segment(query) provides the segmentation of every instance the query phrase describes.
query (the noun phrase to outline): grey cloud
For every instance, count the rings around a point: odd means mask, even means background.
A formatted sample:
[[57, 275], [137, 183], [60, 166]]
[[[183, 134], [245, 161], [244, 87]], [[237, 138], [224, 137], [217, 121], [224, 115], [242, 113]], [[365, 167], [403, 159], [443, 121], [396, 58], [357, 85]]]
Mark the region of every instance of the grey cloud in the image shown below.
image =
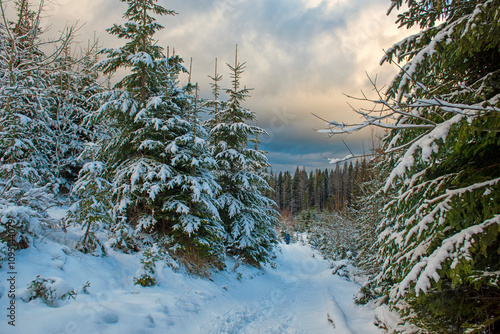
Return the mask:
[[[331, 47], [318, 50], [317, 45], [328, 36], [335, 37], [337, 29], [345, 27], [346, 23], [364, 7], [359, 5], [361, 1], [344, 2], [335, 12], [328, 11], [326, 1], [318, 7], [306, 8], [303, 2], [298, 0], [258, 0], [252, 1], [230, 0], [220, 0], [215, 2], [199, 1], [172, 1], [168, 4], [173, 8], [179, 6], [180, 15], [176, 20], [180, 25], [184, 25], [185, 29], [172, 29], [167, 39], [174, 39], [177, 44], [184, 44], [183, 48], [191, 55], [196, 53], [196, 58], [202, 57], [206, 54], [213, 56], [217, 51], [220, 57], [231, 54], [236, 43], [240, 44], [243, 58], [253, 66], [250, 70], [252, 77], [261, 77], [262, 91], [274, 94], [306, 85], [319, 89], [347, 82], [354, 71], [357, 64], [343, 54], [339, 39], [331, 41]], [[222, 11], [223, 17], [217, 17], [219, 7], [224, 7]], [[319, 62], [318, 57], [328, 59]]]

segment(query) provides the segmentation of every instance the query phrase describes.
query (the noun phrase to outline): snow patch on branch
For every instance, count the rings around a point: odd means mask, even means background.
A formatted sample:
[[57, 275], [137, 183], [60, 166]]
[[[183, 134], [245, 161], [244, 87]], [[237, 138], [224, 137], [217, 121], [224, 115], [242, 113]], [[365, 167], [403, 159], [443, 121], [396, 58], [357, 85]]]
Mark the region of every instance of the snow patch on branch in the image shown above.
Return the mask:
[[433, 152], [437, 152], [438, 148], [436, 141], [439, 140], [445, 140], [452, 125], [459, 123], [463, 119], [463, 115], [459, 114], [446, 121], [438, 125], [427, 134], [412, 144], [405, 153], [403, 157], [399, 160], [397, 165], [391, 172], [384, 187], [384, 192], [387, 192], [396, 178], [402, 175], [415, 164], [415, 153], [420, 149], [422, 154], [421, 158], [424, 162], [429, 160]]
[[398, 286], [396, 298], [403, 296], [407, 293], [411, 283], [415, 282], [415, 291], [418, 297], [420, 292], [426, 293], [431, 286], [431, 278], [437, 283], [440, 279], [440, 275], [438, 272], [442, 267], [443, 263], [449, 259], [464, 259], [471, 262], [470, 249], [474, 243], [473, 236], [484, 233], [487, 228], [494, 225], [500, 225], [500, 215], [496, 214], [493, 218], [489, 219], [478, 225], [471, 226], [444, 240], [441, 245], [430, 256], [423, 259], [418, 263], [402, 281]]

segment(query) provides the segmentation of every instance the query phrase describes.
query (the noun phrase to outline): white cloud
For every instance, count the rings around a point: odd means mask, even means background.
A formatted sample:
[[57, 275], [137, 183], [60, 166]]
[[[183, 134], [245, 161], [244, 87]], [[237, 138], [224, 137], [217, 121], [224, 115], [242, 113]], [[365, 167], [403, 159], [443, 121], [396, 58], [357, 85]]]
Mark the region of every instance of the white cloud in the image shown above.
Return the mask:
[[322, 7], [328, 11], [328, 12], [332, 12], [334, 9], [339, 7], [343, 5], [349, 1], [347, 0], [303, 0], [303, 2], [306, 8], [313, 8]]

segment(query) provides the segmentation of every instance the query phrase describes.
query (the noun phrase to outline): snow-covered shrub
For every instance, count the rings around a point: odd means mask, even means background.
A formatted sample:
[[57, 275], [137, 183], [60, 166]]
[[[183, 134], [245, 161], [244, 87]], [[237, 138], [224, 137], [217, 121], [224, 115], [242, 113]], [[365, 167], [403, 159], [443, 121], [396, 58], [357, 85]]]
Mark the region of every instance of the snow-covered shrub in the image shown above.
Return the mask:
[[[3, 260], [5, 259], [5, 255], [9, 248], [12, 250], [21, 250], [29, 247], [32, 237], [36, 235], [41, 227], [49, 226], [51, 222], [46, 213], [40, 211], [41, 206], [45, 209], [48, 207], [44, 201], [38, 201], [32, 195], [41, 189], [33, 189], [29, 190], [15, 189], [6, 190], [0, 186], [0, 192], [4, 197], [0, 198], [0, 267]], [[8, 196], [12, 195], [12, 190], [21, 195], [17, 200]], [[49, 200], [52, 201], [53, 197], [42, 190], [43, 196], [47, 195]]]
[[39, 214], [35, 211], [29, 208], [21, 206], [9, 205], [10, 203], [0, 204], [0, 240], [5, 243], [12, 249], [23, 249], [29, 247], [30, 231], [30, 225], [36, 226], [39, 221]]
[[134, 234], [134, 230], [127, 222], [127, 217], [120, 216], [115, 224], [111, 225], [110, 231], [111, 235], [106, 244], [108, 246], [116, 250], [126, 253], [136, 252], [140, 250], [139, 245], [139, 241]]
[[87, 293], [91, 283], [87, 281], [85, 284], [76, 290], [63, 279], [58, 277], [49, 277], [45, 278], [39, 275], [28, 285], [27, 289], [19, 293], [21, 299], [26, 302], [40, 298], [45, 303], [50, 306], [57, 306], [60, 301], [75, 299], [79, 292]]
[[8, 247], [7, 242], [1, 241], [0, 242], [0, 269], [2, 266], [2, 264], [4, 260], [8, 257], [9, 248]]
[[68, 283], [61, 278], [57, 277], [49, 277], [45, 278], [38, 275], [28, 286], [26, 290], [20, 292], [21, 299], [27, 302], [39, 298], [43, 300], [48, 306], [57, 306], [58, 302], [63, 300], [74, 299], [77, 293], [75, 291]]
[[141, 260], [141, 268], [137, 270], [135, 278], [135, 284], [141, 285], [145, 287], [148, 286], [152, 286], [156, 285], [156, 262], [162, 259], [161, 251], [156, 243], [151, 246], [144, 251]]
[[353, 259], [358, 251], [355, 241], [355, 232], [353, 220], [346, 209], [340, 212], [317, 214], [316, 220], [310, 223], [309, 241], [311, 245], [320, 251], [324, 257], [332, 260], [349, 259]]

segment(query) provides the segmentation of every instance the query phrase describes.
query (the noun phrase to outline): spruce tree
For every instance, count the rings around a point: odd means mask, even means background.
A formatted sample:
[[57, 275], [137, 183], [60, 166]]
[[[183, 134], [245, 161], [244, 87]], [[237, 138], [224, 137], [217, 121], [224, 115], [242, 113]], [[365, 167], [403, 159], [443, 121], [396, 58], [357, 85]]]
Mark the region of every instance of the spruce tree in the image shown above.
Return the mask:
[[[50, 163], [49, 159], [41, 153], [41, 147], [47, 140], [47, 129], [48, 125], [43, 117], [44, 110], [49, 108], [49, 101], [44, 95], [44, 89], [50, 85], [44, 76], [43, 70], [38, 64], [45, 58], [39, 47], [39, 42], [36, 12], [31, 10], [27, 0], [16, 3], [17, 22], [9, 22], [9, 26], [4, 27], [2, 43], [2, 54], [0, 66], [3, 72], [0, 95], [1, 103], [1, 135], [0, 139], [1, 155], [0, 176], [4, 182], [3, 186], [2, 197], [20, 202], [30, 187], [44, 187], [50, 172], [46, 169]], [[37, 202], [33, 199], [26, 204], [37, 206]]]
[[[60, 37], [60, 43], [43, 41], [41, 37], [40, 16], [43, 8], [41, 3], [37, 11], [32, 9], [28, 0], [19, 0], [14, 2], [16, 17], [12, 22], [7, 15], [8, 9], [2, 4], [0, 9], [2, 18], [0, 48], [0, 67], [2, 74], [0, 78], [0, 207], [1, 229], [9, 220], [16, 233], [14, 246], [18, 248], [27, 247], [29, 237], [38, 222], [49, 220], [45, 210], [55, 202], [54, 197], [58, 189], [54, 181], [56, 173], [52, 167], [51, 156], [55, 136], [52, 130], [54, 123], [51, 112], [53, 102], [48, 92], [53, 85], [48, 74], [58, 61], [62, 51], [70, 42], [72, 33], [71, 29]], [[54, 46], [54, 52], [46, 55], [44, 51], [47, 45]]]
[[264, 135], [265, 131], [258, 127], [246, 123], [256, 120], [256, 114], [240, 105], [248, 96], [250, 90], [245, 87], [241, 88], [240, 78], [245, 68], [245, 63], [238, 62], [237, 50], [234, 65], [227, 64], [231, 72], [232, 87], [225, 90], [229, 99], [215, 112], [212, 124], [216, 125], [210, 129], [210, 137], [214, 147], [214, 154], [218, 167], [216, 173], [217, 180], [222, 189], [222, 193], [219, 197], [219, 211], [226, 233], [226, 246], [229, 254], [243, 258], [247, 262], [257, 266], [269, 259], [270, 253], [276, 240], [275, 232], [273, 228], [277, 223], [277, 213], [274, 209], [275, 203], [263, 194], [270, 189], [263, 169], [269, 166], [266, 156], [260, 151], [249, 147], [250, 138], [254, 138], [260, 134]]
[[106, 167], [104, 163], [95, 160], [97, 153], [97, 146], [90, 142], [82, 155], [81, 159], [91, 160], [85, 163], [79, 173], [79, 177], [72, 189], [72, 194], [79, 199], [68, 212], [67, 223], [80, 225], [84, 233], [76, 247], [83, 252], [98, 255], [104, 254], [105, 250], [103, 245], [96, 235], [97, 231], [104, 229], [108, 230], [113, 223], [111, 210], [112, 204], [110, 195], [112, 187], [111, 183], [105, 179], [106, 171]]
[[165, 9], [152, 0], [121, 0], [129, 6], [123, 17], [129, 21], [122, 25], [115, 24], [108, 32], [128, 41], [124, 46], [116, 49], [105, 49], [101, 52], [108, 56], [96, 66], [106, 74], [112, 74], [121, 68], [130, 69], [132, 73], [126, 76], [115, 85], [115, 90], [102, 95], [106, 101], [91, 118], [93, 122], [106, 122], [113, 127], [113, 135], [102, 142], [101, 158], [108, 164], [114, 190], [114, 211], [118, 222], [114, 229], [118, 244], [134, 249], [144, 242], [151, 244], [155, 242], [176, 252], [181, 258], [194, 261], [198, 258], [218, 260], [222, 253], [222, 242], [223, 232], [214, 200], [219, 188], [210, 172], [214, 162], [207, 150], [203, 129], [193, 113], [191, 99], [186, 90], [178, 87], [178, 75], [185, 70], [179, 56], [166, 57], [162, 49], [153, 39], [154, 33], [163, 28], [151, 15], [176, 15], [174, 11]]
[[92, 128], [87, 128], [84, 124], [85, 117], [98, 107], [99, 101], [91, 98], [105, 90], [98, 80], [98, 72], [92, 67], [96, 64], [97, 40], [92, 45], [89, 41], [88, 48], [77, 58], [71, 55], [70, 47], [66, 46], [61, 55], [47, 71], [51, 85], [47, 90], [47, 95], [51, 101], [49, 129], [53, 138], [50, 142], [48, 155], [53, 173], [53, 188], [65, 192], [69, 191], [78, 176], [78, 172], [82, 166], [82, 161], [76, 158], [83, 152], [86, 142], [93, 141]]
[[[499, 1], [406, 1], [407, 9], [399, 15], [398, 21], [402, 27], [420, 26], [421, 32], [406, 38], [389, 49], [383, 61], [401, 63], [401, 70], [390, 85], [384, 105], [389, 107], [388, 114], [396, 118], [393, 128], [385, 140], [385, 149], [388, 154], [386, 165], [391, 171], [384, 187], [388, 196], [394, 196], [386, 207], [380, 229], [378, 260], [382, 268], [374, 283], [382, 286], [389, 299], [390, 304], [400, 309], [406, 317], [431, 332], [462, 332], [494, 333], [500, 330], [500, 197], [500, 137], [498, 131], [500, 124], [500, 28], [498, 21], [500, 6]], [[403, 0], [393, 0], [391, 10], [403, 6]], [[377, 118], [366, 115], [371, 124], [382, 125]]]

